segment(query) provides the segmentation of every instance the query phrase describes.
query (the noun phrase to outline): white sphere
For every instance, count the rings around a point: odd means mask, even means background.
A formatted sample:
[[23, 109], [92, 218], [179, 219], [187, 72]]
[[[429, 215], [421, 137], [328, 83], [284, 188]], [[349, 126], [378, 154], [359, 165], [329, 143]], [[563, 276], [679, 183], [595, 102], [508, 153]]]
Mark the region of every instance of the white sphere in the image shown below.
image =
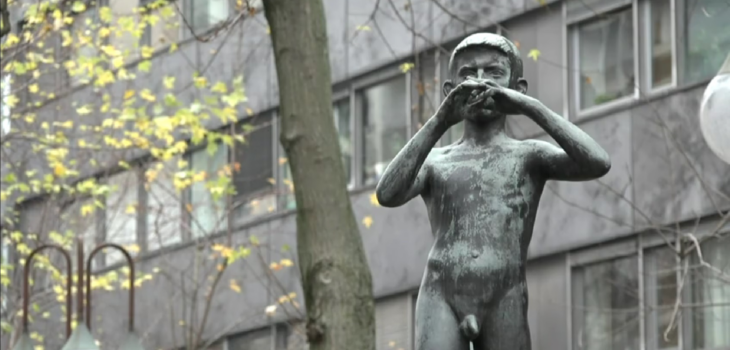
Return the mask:
[[730, 165], [730, 56], [729, 56], [720, 72], [710, 83], [705, 90], [700, 107], [700, 125], [703, 136], [711, 150], [721, 159]]

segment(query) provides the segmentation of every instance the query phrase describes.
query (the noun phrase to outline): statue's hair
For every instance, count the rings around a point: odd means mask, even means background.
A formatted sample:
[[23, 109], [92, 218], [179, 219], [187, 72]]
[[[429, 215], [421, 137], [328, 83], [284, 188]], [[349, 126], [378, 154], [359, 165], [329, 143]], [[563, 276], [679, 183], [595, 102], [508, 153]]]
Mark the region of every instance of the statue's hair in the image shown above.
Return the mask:
[[491, 33], [477, 33], [469, 36], [460, 42], [453, 51], [450, 58], [448, 67], [450, 72], [452, 72], [454, 61], [457, 54], [469, 48], [478, 47], [484, 47], [496, 49], [500, 51], [506, 55], [510, 63], [511, 67], [510, 85], [514, 87], [518, 80], [523, 76], [523, 63], [519, 51], [513, 42], [503, 36]]

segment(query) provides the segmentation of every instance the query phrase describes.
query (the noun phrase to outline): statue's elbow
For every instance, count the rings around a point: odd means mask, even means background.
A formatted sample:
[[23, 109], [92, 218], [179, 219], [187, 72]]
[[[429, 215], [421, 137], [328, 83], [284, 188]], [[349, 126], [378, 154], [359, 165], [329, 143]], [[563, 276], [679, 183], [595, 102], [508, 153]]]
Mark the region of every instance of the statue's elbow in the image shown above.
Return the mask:
[[376, 198], [380, 206], [387, 207], [394, 207], [398, 206], [397, 200], [396, 196], [392, 194], [392, 192], [387, 189], [387, 186], [383, 185], [382, 181], [376, 186]]

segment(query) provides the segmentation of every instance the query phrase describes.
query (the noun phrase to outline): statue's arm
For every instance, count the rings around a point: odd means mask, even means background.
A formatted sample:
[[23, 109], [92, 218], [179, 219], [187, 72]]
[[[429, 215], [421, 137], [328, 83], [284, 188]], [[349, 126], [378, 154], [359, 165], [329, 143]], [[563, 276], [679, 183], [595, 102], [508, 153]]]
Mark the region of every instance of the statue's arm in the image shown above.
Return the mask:
[[584, 181], [602, 177], [610, 170], [611, 164], [609, 155], [595, 140], [571, 122], [552, 111], [539, 101], [533, 98], [525, 96], [522, 110], [524, 114], [539, 125], [557, 142], [560, 147], [556, 147], [549, 143], [541, 141], [531, 140], [534, 152], [531, 158], [547, 179], [573, 181]]
[[448, 124], [436, 115], [428, 120], [425, 124], [403, 148], [389, 164], [379, 182], [376, 189], [376, 195], [379, 203], [386, 207], [396, 207], [404, 204], [416, 196], [423, 193], [427, 186], [429, 173], [428, 165], [426, 161], [431, 150], [448, 128]]

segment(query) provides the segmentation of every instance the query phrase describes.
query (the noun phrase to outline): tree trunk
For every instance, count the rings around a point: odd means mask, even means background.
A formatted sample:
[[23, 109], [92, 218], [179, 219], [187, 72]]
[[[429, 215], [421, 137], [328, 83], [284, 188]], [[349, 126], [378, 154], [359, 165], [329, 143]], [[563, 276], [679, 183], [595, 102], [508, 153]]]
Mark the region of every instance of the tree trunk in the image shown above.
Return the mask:
[[348, 193], [333, 116], [331, 82], [326, 21], [322, 0], [264, 0], [265, 15], [270, 25], [280, 93], [280, 111], [282, 127], [280, 139], [291, 164], [297, 208], [297, 223], [298, 255], [307, 312], [307, 336], [312, 350], [329, 349], [373, 350], [375, 341], [372, 281], [356, 219], [353, 213]]

